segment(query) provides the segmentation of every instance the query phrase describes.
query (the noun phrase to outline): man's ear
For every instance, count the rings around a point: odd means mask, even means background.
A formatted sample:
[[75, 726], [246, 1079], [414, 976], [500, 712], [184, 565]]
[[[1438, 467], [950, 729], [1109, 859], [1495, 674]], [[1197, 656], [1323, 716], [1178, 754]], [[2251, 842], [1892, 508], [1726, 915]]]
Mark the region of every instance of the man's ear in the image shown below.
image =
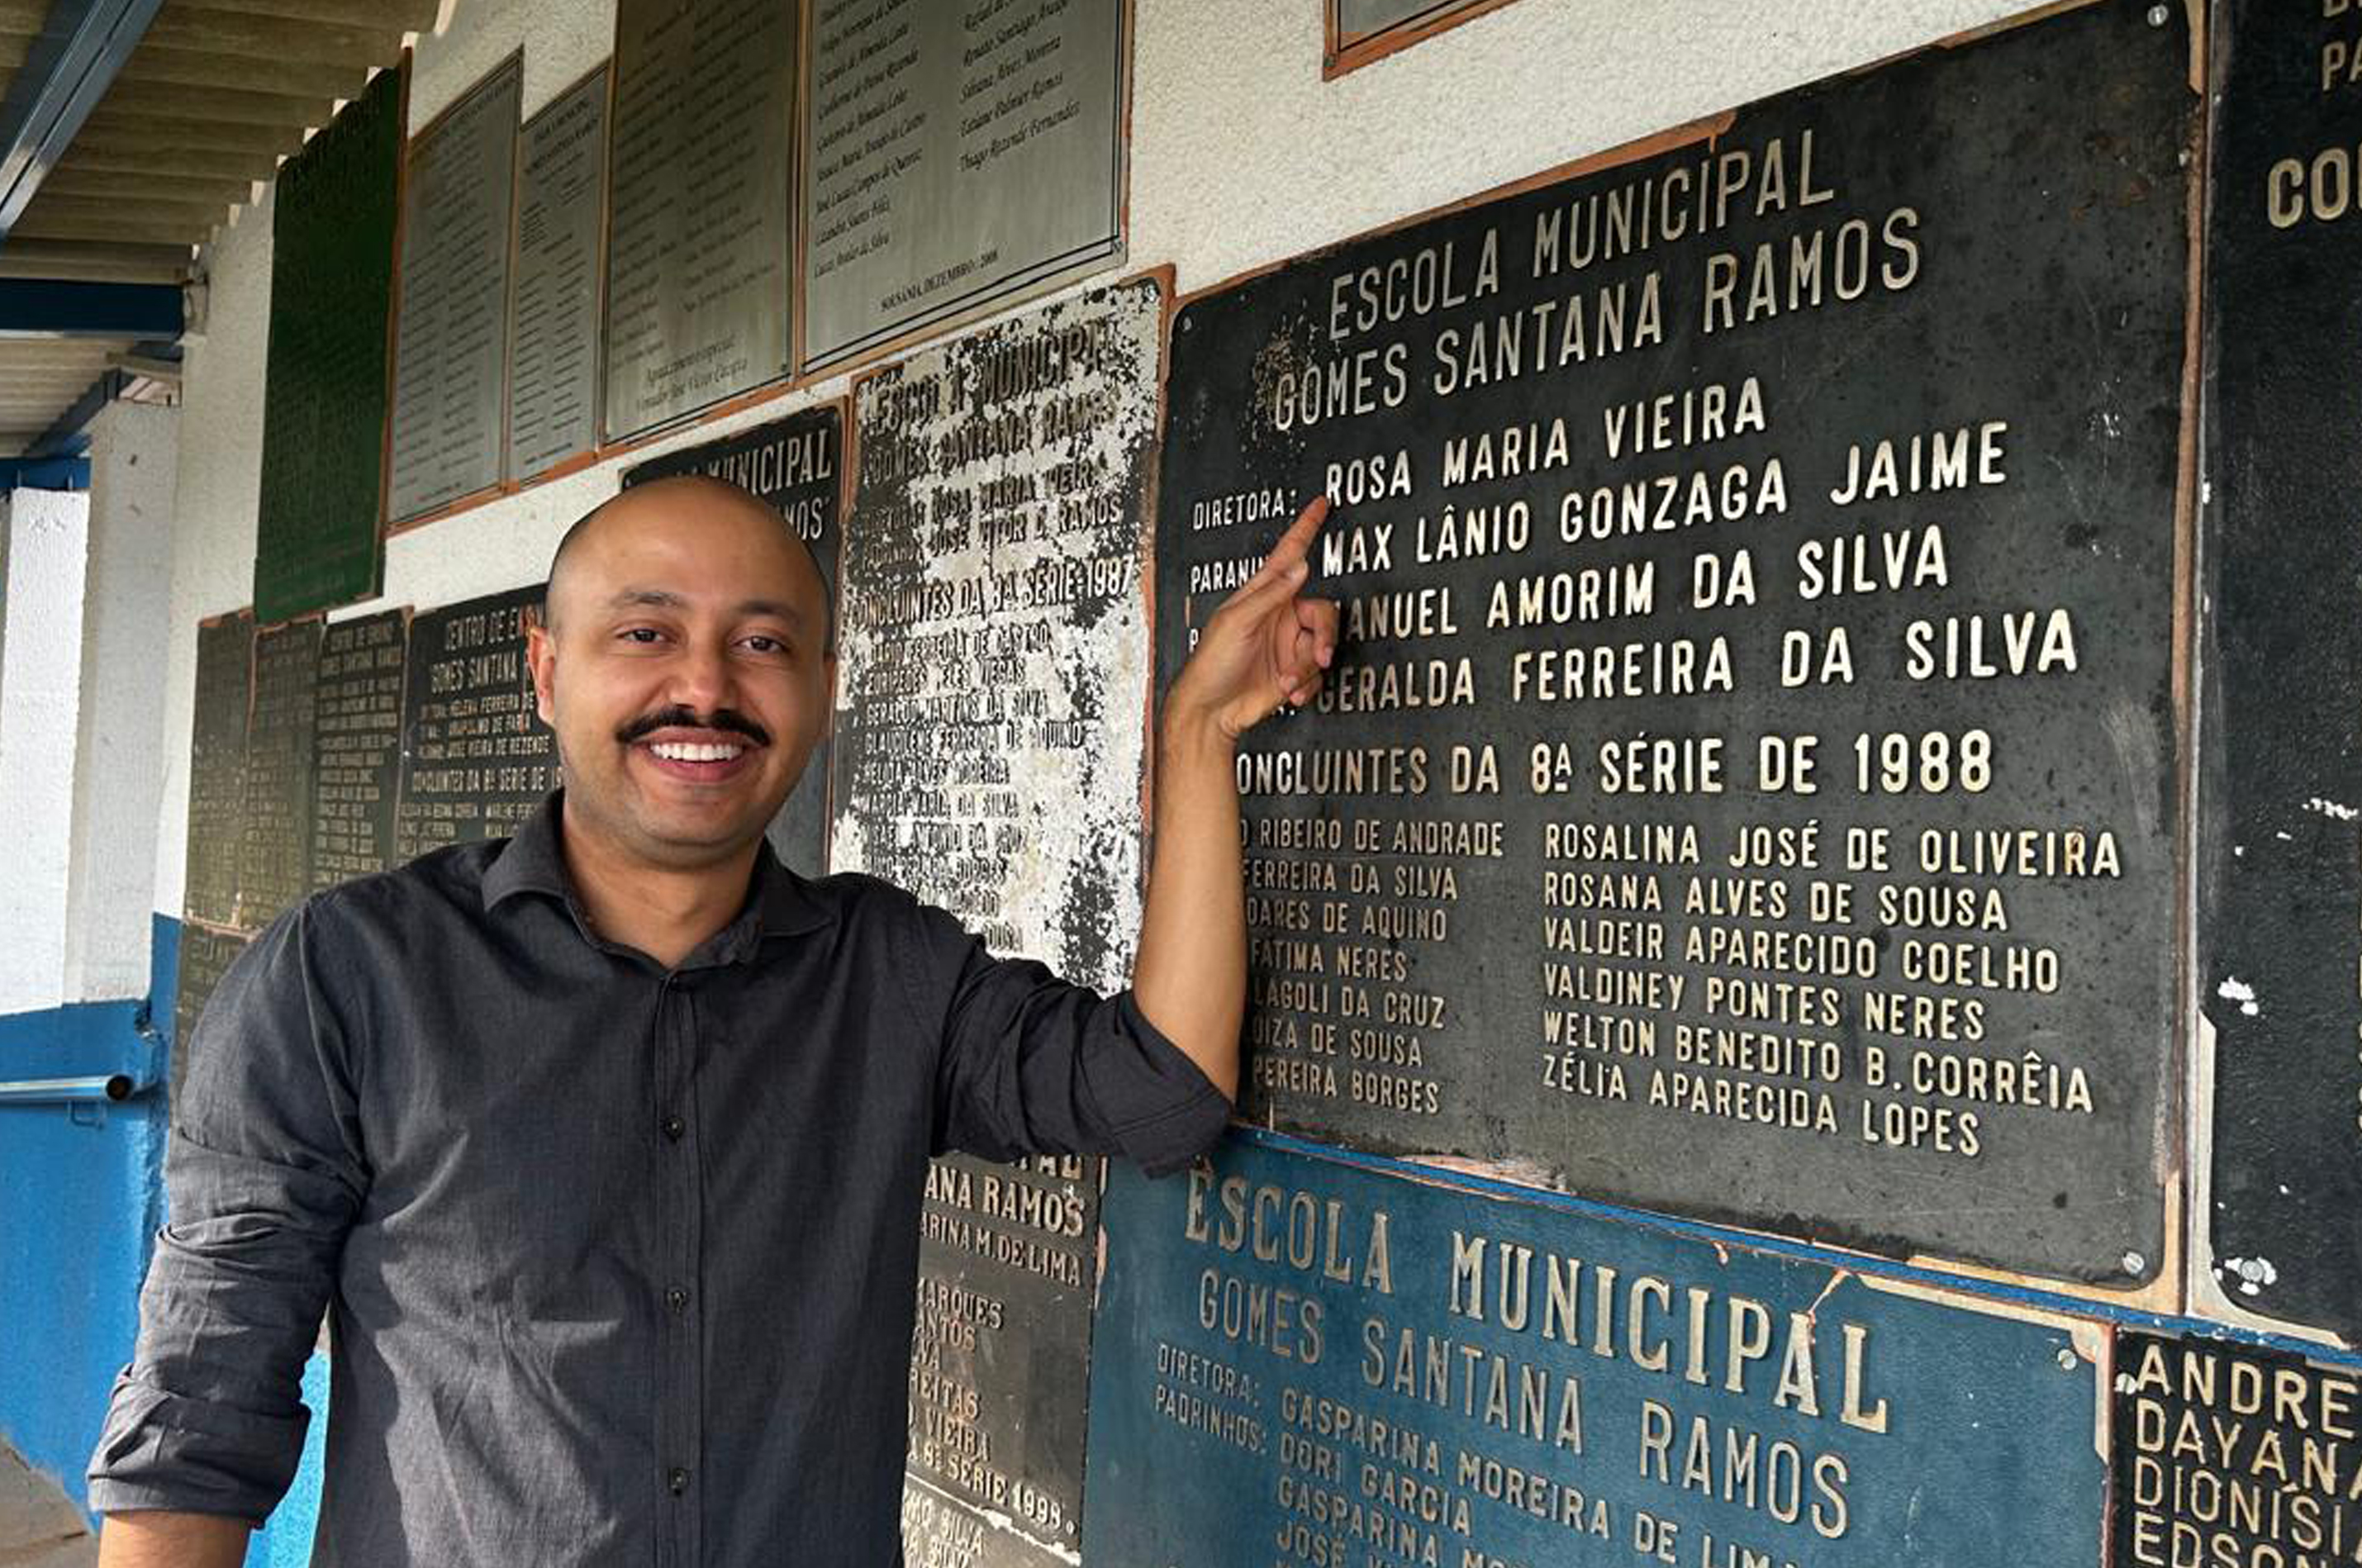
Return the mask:
[[557, 657], [552, 635], [540, 617], [529, 618], [526, 629], [526, 658], [535, 694], [537, 713], [544, 723], [555, 729], [554, 699]]

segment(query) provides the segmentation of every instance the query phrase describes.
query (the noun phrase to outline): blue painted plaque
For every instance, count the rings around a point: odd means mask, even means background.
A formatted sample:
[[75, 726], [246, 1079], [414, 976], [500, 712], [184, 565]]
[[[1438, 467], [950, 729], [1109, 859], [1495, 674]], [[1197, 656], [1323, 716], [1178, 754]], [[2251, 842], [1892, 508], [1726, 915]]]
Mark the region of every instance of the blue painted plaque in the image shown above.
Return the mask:
[[1655, 1562], [1701, 1568], [1916, 1564], [2098, 1563], [2106, 1490], [2098, 1437], [2101, 1329], [1875, 1285], [1831, 1265], [1232, 1141], [1206, 1167], [1161, 1183], [1112, 1168], [1105, 1207], [1109, 1250], [1093, 1356], [1083, 1560], [1098, 1568], [1264, 1564], [1365, 1568]]

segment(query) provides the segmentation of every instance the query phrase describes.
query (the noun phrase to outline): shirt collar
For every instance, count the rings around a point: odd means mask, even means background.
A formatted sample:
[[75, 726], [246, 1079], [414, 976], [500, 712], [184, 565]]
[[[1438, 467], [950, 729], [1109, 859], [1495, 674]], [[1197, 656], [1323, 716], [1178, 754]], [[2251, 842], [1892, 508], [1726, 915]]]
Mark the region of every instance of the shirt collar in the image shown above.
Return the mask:
[[[580, 922], [579, 911], [566, 873], [560, 838], [563, 789], [552, 791], [494, 856], [480, 880], [483, 907], [489, 911], [519, 893], [538, 893], [561, 900]], [[829, 924], [834, 917], [806, 880], [779, 862], [766, 839], [759, 845], [746, 910], [715, 939], [729, 949], [726, 957], [740, 957], [758, 939], [805, 933]]]

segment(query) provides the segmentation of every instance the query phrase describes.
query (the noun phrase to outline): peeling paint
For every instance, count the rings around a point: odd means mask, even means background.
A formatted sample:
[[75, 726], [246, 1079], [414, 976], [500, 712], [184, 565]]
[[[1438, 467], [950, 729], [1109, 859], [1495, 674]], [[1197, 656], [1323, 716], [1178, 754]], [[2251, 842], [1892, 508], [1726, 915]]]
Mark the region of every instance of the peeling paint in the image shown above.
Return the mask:
[[1149, 652], [1141, 554], [1146, 462], [1156, 432], [1163, 285], [1147, 279], [1062, 303], [888, 369], [857, 389], [859, 475], [846, 533], [833, 868], [871, 870], [958, 915], [997, 951], [1037, 956], [1068, 977], [1109, 990], [1124, 984], [1139, 928], [1139, 821]]
[[2362, 810], [2319, 797], [2312, 797], [2306, 801], [2305, 810], [2345, 822], [2362, 821]]
[[2217, 988], [2217, 994], [2224, 999], [2237, 1003], [2243, 1015], [2252, 1017], [2260, 1016], [2260, 1009], [2254, 988], [2235, 977], [2224, 979]]
[[2225, 1257], [2216, 1268], [2228, 1284], [2235, 1281], [2235, 1287], [2243, 1297], [2259, 1296], [2266, 1287], [2278, 1282], [2278, 1270], [2269, 1259], [2261, 1257]]

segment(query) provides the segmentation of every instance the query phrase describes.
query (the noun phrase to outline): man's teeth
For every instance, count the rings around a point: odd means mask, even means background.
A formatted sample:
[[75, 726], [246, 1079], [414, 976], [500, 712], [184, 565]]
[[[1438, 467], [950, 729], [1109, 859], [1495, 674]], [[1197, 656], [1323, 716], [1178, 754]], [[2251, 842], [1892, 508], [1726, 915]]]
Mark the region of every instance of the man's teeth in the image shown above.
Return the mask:
[[716, 762], [732, 760], [740, 755], [744, 748], [736, 745], [713, 744], [657, 743], [651, 745], [650, 750], [660, 758], [682, 762]]

